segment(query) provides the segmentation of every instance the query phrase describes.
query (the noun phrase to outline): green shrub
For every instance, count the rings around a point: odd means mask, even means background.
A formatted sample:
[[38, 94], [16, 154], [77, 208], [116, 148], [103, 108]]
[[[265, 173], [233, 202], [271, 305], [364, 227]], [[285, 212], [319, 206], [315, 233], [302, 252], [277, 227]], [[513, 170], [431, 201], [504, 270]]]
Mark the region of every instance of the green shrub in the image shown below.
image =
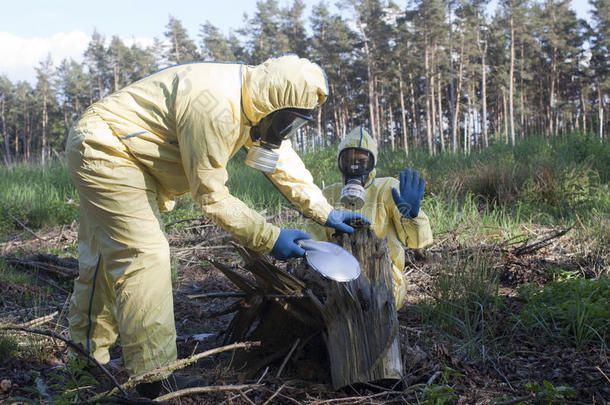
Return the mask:
[[591, 344], [607, 347], [610, 342], [610, 277], [603, 277], [599, 280], [571, 279], [551, 282], [540, 288], [533, 286], [524, 286], [519, 289], [520, 297], [526, 301], [518, 317], [519, 322], [526, 328], [544, 333], [553, 340], [570, 342], [581, 348]]

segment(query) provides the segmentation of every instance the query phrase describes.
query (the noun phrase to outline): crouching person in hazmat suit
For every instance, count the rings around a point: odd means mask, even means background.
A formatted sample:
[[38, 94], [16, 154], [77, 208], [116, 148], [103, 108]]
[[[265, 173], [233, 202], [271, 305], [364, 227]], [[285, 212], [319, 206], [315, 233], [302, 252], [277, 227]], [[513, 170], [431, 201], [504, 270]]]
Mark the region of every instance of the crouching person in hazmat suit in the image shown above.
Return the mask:
[[[377, 146], [367, 131], [360, 126], [350, 131], [340, 144], [338, 150], [338, 165], [345, 181], [326, 187], [323, 192], [328, 201], [336, 207], [361, 213], [372, 222], [372, 227], [378, 237], [387, 239], [391, 253], [396, 308], [400, 309], [406, 300], [407, 286], [403, 273], [405, 262], [405, 247], [414, 248], [422, 248], [432, 244], [433, 238], [428, 218], [420, 208], [420, 203], [424, 193], [424, 180], [416, 170], [407, 169], [399, 174], [400, 180], [391, 177], [379, 178], [375, 176], [375, 166], [377, 158]], [[313, 239], [325, 241], [330, 239], [334, 231], [308, 221], [307, 228]]]
[[[132, 377], [177, 360], [170, 266], [169, 247], [160, 219], [160, 213], [173, 209], [173, 197], [190, 191], [205, 215], [249, 248], [267, 253], [279, 259], [303, 256], [305, 252], [296, 242], [310, 236], [299, 230], [276, 228], [230, 193], [226, 186], [228, 161], [242, 146], [248, 150], [247, 164], [264, 172], [283, 194], [306, 216], [324, 225], [345, 231], [353, 231], [344, 221], [354, 218], [354, 213], [333, 211], [302, 162], [286, 139], [300, 125], [312, 119], [312, 110], [327, 100], [328, 87], [324, 73], [318, 65], [291, 55], [268, 60], [257, 67], [235, 63], [192, 63], [167, 68], [130, 85], [91, 105], [73, 126], [67, 142], [67, 154], [70, 172], [80, 196], [79, 275], [75, 282], [69, 313], [70, 335], [103, 365], [109, 361], [109, 347], [120, 337], [125, 367]], [[138, 385], [137, 390], [142, 396], [155, 397], [163, 390], [183, 388], [193, 384], [183, 377], [172, 375], [162, 381]]]

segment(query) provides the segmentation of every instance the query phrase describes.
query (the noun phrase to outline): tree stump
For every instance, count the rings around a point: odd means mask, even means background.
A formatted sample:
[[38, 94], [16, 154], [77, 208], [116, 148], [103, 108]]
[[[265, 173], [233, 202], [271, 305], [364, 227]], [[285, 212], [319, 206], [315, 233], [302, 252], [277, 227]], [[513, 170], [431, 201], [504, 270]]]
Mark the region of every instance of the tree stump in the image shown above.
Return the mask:
[[[352, 253], [359, 261], [362, 271], [361, 276], [351, 282], [341, 283], [324, 278], [308, 266], [305, 260], [298, 260], [295, 268], [285, 271], [271, 264], [265, 257], [242, 248], [240, 252], [246, 261], [246, 267], [254, 276], [256, 284], [245, 279], [229, 268], [218, 263], [213, 263], [247, 294], [226, 332], [226, 341], [260, 340], [269, 360], [274, 360], [289, 351], [297, 339], [304, 344], [310, 337], [321, 333], [327, 353], [332, 384], [335, 389], [352, 384], [402, 378], [403, 369], [398, 336], [398, 320], [393, 294], [390, 251], [386, 241], [378, 238], [369, 227], [359, 228], [352, 234], [335, 234], [331, 240]], [[265, 361], [265, 356], [258, 363]]]

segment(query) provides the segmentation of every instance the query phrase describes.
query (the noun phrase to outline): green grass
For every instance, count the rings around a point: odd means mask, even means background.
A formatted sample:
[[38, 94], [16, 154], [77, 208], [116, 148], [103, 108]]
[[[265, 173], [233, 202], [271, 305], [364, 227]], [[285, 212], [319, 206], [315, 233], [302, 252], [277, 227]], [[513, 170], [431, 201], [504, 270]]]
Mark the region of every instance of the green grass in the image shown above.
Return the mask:
[[29, 285], [33, 285], [35, 281], [35, 277], [29, 272], [25, 271], [19, 271], [15, 269], [11, 266], [7, 264], [4, 260], [0, 259], [0, 282], [7, 282], [20, 285], [28, 284]]
[[[447, 153], [431, 156], [420, 150], [412, 149], [408, 157], [401, 151], [381, 150], [377, 165], [378, 176], [397, 176], [398, 171], [408, 167], [418, 168], [425, 176], [427, 188], [424, 209], [430, 213], [435, 231], [453, 229], [457, 226], [498, 226], [510, 228], [521, 222], [533, 222], [549, 225], [573, 223], [577, 218], [586, 225], [594, 225], [597, 220], [592, 213], [606, 216], [610, 209], [610, 145], [591, 137], [574, 135], [547, 139], [535, 137], [524, 140], [513, 148], [499, 142], [485, 150], [470, 155]], [[15, 218], [32, 228], [70, 223], [78, 218], [78, 209], [67, 201], [79, 201], [65, 165], [56, 162], [46, 167], [25, 164], [0, 168], [0, 235], [7, 235], [21, 228]], [[289, 204], [264, 175], [244, 165], [245, 154], [241, 151], [228, 165], [229, 179], [227, 185], [231, 193], [256, 210], [272, 214]], [[312, 173], [315, 182], [322, 187], [341, 180], [336, 165], [336, 152], [335, 147], [302, 155], [303, 161]], [[173, 213], [164, 214], [165, 223], [201, 214], [189, 195], [177, 199], [177, 206]]]
[[520, 288], [520, 295], [526, 302], [521, 312], [518, 316], [518, 320], [523, 326], [536, 332], [542, 332], [552, 339], [558, 341], [568, 341], [580, 348], [593, 344], [607, 349], [610, 344], [610, 277], [603, 277], [598, 280], [592, 280], [573, 278], [549, 283], [541, 288], [536, 286], [529, 285]]
[[503, 306], [503, 300], [498, 294], [499, 281], [497, 272], [493, 267], [495, 252], [476, 251], [465, 255], [446, 253], [436, 260], [444, 271], [437, 276], [426, 299], [419, 307], [426, 322], [430, 325], [445, 339], [455, 345], [456, 352], [470, 359], [479, 358], [486, 359], [488, 353], [494, 351], [497, 344], [497, 331], [500, 320], [500, 312]]
[[33, 229], [60, 224], [69, 224], [78, 217], [78, 208], [68, 203], [69, 200], [78, 201], [77, 194], [65, 165], [56, 162], [46, 167], [38, 165], [22, 164], [8, 167], [0, 166], [0, 219], [0, 235], [10, 233], [21, 228], [18, 221]]

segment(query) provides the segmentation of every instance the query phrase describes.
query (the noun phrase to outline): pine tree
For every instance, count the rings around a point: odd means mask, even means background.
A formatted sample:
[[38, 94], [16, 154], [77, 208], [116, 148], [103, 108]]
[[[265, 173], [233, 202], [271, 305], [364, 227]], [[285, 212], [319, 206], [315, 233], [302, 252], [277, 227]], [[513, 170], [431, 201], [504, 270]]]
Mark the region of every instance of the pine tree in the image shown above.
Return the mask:
[[116, 91], [130, 83], [131, 70], [133, 69], [133, 65], [130, 60], [130, 51], [129, 49], [118, 36], [113, 36], [107, 50], [108, 58], [108, 66], [110, 70], [107, 75], [112, 78], [111, 83], [111, 87], [112, 91]]
[[180, 20], [170, 15], [168, 24], [166, 26], [165, 37], [169, 40], [170, 46], [167, 52], [167, 60], [176, 64], [193, 61], [200, 59], [199, 52], [194, 42], [190, 39], [186, 30], [183, 26]]
[[63, 138], [60, 143], [65, 144], [72, 123], [88, 103], [87, 85], [88, 79], [82, 65], [71, 59], [69, 60], [63, 59], [56, 71], [55, 88], [61, 102], [61, 110], [63, 125]]
[[10, 147], [9, 120], [8, 111], [13, 91], [13, 86], [10, 80], [6, 76], [2, 75], [0, 78], [0, 129], [2, 131], [3, 155], [3, 160], [7, 165], [12, 163], [13, 160], [11, 154]]
[[595, 88], [597, 95], [598, 123], [598, 133], [600, 140], [606, 137], [608, 125], [604, 113], [610, 92], [610, 51], [610, 0], [589, 0], [593, 8], [592, 13], [593, 25], [590, 30], [589, 35], [591, 43], [591, 66], [593, 71]]
[[85, 60], [91, 79], [91, 101], [98, 100], [102, 98], [106, 93], [107, 86], [105, 85], [110, 81], [107, 76], [108, 68], [107, 51], [104, 44], [105, 40], [104, 36], [95, 30], [84, 54]]
[[282, 31], [281, 26], [281, 11], [276, 0], [258, 0], [254, 17], [250, 19], [246, 17], [246, 27], [239, 31], [248, 38], [247, 44], [248, 52], [248, 62], [252, 64], [259, 64], [270, 57], [279, 55], [289, 51], [289, 40]]
[[353, 69], [352, 54], [356, 38], [354, 34], [349, 28], [346, 21], [337, 15], [331, 15], [325, 2], [321, 1], [318, 5], [313, 7], [310, 19], [312, 31], [311, 46], [311, 56], [326, 72], [330, 88], [331, 96], [329, 100], [322, 108], [331, 109], [334, 125], [334, 135], [333, 140], [337, 140], [345, 136], [350, 125], [349, 120], [350, 116], [348, 103], [352, 97], [350, 93], [354, 91], [355, 84], [347, 79]]
[[303, 20], [303, 16], [305, 9], [305, 5], [303, 0], [293, 0], [292, 6], [282, 9], [280, 14], [281, 18], [280, 24], [282, 33], [287, 38], [287, 48], [283, 51], [294, 53], [302, 57], [308, 57], [308, 47], [309, 47], [307, 34]]
[[201, 47], [203, 51], [203, 57], [208, 60], [223, 61], [233, 61], [236, 59], [229, 42], [218, 29], [218, 28], [208, 21], [200, 27]]
[[45, 60], [39, 63], [39, 65], [36, 69], [37, 75], [37, 86], [36, 90], [41, 106], [41, 115], [40, 119], [41, 127], [41, 142], [40, 161], [42, 165], [46, 164], [49, 158], [49, 152], [47, 134], [48, 136], [49, 112], [49, 108], [55, 104], [52, 101], [52, 88], [51, 84], [53, 79], [54, 72], [52, 59], [50, 54], [48, 54]]

